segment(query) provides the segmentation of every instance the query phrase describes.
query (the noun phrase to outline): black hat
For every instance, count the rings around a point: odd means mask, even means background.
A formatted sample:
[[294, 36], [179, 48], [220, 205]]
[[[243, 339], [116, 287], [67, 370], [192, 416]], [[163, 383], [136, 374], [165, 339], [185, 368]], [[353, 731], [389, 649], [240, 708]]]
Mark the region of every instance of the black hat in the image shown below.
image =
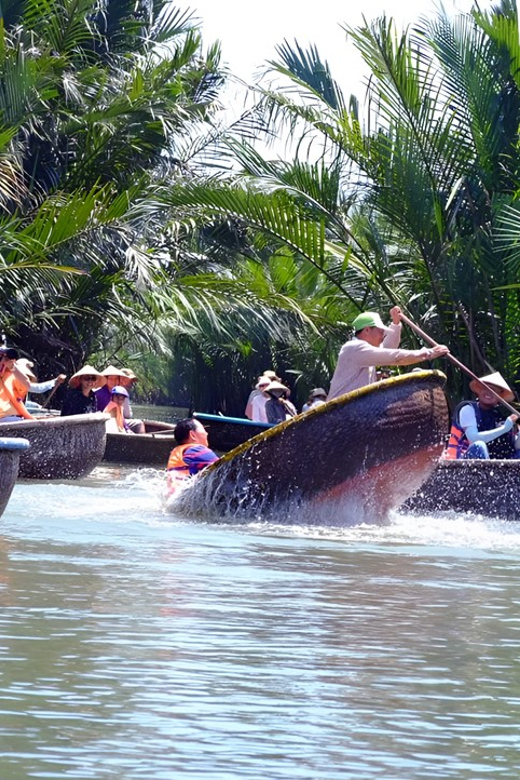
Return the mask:
[[0, 355], [5, 355], [7, 358], [15, 360], [19, 358], [19, 354], [17, 350], [13, 348], [11, 348], [4, 346], [0, 346]]

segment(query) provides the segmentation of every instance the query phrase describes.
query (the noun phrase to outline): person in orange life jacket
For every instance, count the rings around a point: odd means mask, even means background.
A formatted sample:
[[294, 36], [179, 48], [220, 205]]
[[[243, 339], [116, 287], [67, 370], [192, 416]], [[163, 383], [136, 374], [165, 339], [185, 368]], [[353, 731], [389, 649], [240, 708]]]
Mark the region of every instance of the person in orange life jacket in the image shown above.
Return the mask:
[[126, 421], [124, 414], [124, 405], [129, 395], [126, 389], [122, 386], [114, 386], [111, 391], [111, 400], [107, 405], [103, 411], [110, 414], [111, 418], [106, 424], [107, 432], [126, 433], [133, 433]]
[[20, 357], [16, 349], [0, 346], [0, 422], [14, 422], [26, 419], [34, 419], [32, 415], [27, 411], [21, 398], [25, 398], [30, 385], [30, 382], [23, 372], [16, 366], [16, 360]]
[[170, 454], [167, 466], [168, 478], [167, 476], [168, 489], [170, 493], [174, 492], [180, 484], [199, 473], [206, 467], [220, 458], [208, 446], [208, 434], [200, 421], [193, 418], [187, 418], [178, 422], [174, 430], [174, 435], [177, 445]]
[[267, 421], [274, 424], [278, 424], [296, 415], [296, 410], [293, 404], [287, 400], [287, 396], [289, 389], [284, 385], [278, 381], [273, 381], [265, 388], [265, 392], [268, 394], [269, 398], [265, 405]]
[[520, 457], [520, 436], [513, 430], [518, 417], [515, 413], [505, 419], [498, 408], [500, 401], [490, 392], [489, 386], [506, 401], [512, 401], [515, 395], [498, 371], [477, 380], [473, 379], [470, 383], [470, 388], [477, 396], [477, 401], [464, 401], [459, 404], [454, 412], [449, 442], [444, 457], [448, 459], [508, 459]]

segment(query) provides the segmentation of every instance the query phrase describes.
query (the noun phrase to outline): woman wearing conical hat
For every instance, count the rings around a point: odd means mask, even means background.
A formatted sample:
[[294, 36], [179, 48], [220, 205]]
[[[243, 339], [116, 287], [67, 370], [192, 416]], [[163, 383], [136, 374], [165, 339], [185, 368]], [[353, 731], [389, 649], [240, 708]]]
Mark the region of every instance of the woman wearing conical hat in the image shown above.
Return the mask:
[[508, 459], [520, 457], [520, 437], [514, 428], [519, 415], [511, 414], [505, 419], [500, 410], [500, 399], [509, 402], [516, 396], [498, 371], [470, 382], [470, 388], [477, 396], [477, 401], [463, 401], [457, 407], [454, 413], [448, 446], [444, 457], [451, 459]]
[[69, 388], [63, 404], [61, 415], [64, 416], [91, 413], [95, 412], [97, 408], [96, 397], [93, 390], [101, 387], [106, 383], [106, 379], [97, 369], [87, 364], [73, 375], [72, 375], [68, 382]]

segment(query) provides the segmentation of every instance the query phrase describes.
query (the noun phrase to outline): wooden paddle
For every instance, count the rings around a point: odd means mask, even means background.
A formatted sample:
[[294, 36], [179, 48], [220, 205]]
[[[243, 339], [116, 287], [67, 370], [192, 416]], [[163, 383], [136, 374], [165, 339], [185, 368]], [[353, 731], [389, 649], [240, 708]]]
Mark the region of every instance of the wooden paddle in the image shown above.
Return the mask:
[[[433, 347], [438, 346], [438, 343], [433, 339], [411, 320], [401, 312], [401, 321], [408, 325], [413, 330], [427, 343]], [[475, 374], [466, 366], [449, 352], [448, 352], [446, 356], [449, 360], [473, 379], [480, 382], [479, 377]], [[519, 411], [499, 395], [499, 393], [495, 392], [491, 386], [486, 384], [486, 387], [496, 399], [508, 409], [512, 414], [519, 415]]]
[[65, 380], [65, 375], [58, 375], [64, 377], [63, 381], [59, 382], [56, 381], [54, 386], [48, 396], [44, 403], [42, 404], [42, 408], [46, 408], [48, 405], [53, 396], [57, 390]]

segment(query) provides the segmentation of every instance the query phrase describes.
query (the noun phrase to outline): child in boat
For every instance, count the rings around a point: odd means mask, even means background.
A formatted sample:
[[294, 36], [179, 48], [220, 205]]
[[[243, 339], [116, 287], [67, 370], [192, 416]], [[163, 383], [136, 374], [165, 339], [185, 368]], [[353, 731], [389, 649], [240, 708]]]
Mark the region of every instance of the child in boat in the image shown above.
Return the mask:
[[206, 467], [219, 459], [217, 455], [208, 446], [208, 434], [201, 422], [193, 418], [187, 418], [178, 422], [174, 430], [174, 435], [177, 445], [170, 454], [167, 466], [167, 485], [168, 497], [172, 495], [193, 476], [197, 475]]
[[133, 433], [128, 424], [124, 416], [124, 406], [125, 402], [128, 398], [128, 391], [122, 386], [114, 386], [111, 391], [111, 400], [103, 411], [110, 414], [111, 418], [106, 424], [107, 432], [114, 433]]
[[134, 382], [137, 381], [137, 376], [129, 369], [120, 368], [110, 365], [100, 373], [106, 378], [106, 385], [100, 388], [96, 393], [97, 409], [103, 412], [112, 399], [112, 392], [115, 387], [124, 387], [127, 392], [123, 406], [123, 413], [126, 423], [125, 428], [129, 429], [134, 433], [145, 433], [145, 426], [142, 420], [134, 418], [130, 403], [129, 391]]

